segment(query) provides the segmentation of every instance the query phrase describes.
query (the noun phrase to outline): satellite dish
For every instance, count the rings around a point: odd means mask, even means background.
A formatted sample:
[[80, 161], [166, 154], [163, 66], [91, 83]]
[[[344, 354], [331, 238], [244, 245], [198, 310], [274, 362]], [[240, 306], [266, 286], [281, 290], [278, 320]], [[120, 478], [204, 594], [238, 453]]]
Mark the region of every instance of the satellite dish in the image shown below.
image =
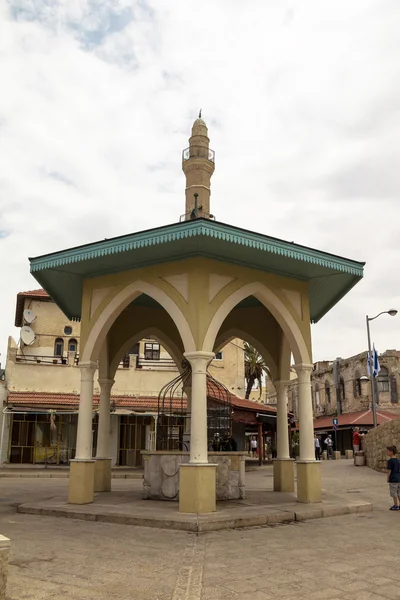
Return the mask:
[[20, 338], [25, 345], [31, 345], [35, 340], [35, 335], [33, 330], [29, 326], [25, 326], [21, 328]]
[[30, 324], [31, 323], [36, 319], [36, 316], [34, 312], [30, 310], [26, 309], [25, 309], [23, 313], [24, 320], [28, 323]]

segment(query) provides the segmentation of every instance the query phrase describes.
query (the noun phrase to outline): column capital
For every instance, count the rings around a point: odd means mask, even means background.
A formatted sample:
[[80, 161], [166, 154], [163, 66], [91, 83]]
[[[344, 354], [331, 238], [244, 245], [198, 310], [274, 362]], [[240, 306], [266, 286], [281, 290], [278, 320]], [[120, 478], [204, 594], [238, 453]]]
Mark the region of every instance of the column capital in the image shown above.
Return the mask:
[[98, 378], [98, 382], [100, 386], [105, 386], [109, 385], [111, 388], [115, 381], [114, 379], [102, 378]]
[[297, 373], [301, 372], [299, 371], [305, 372], [312, 371], [314, 367], [314, 365], [312, 364], [303, 363], [299, 363], [294, 365], [293, 366]]
[[278, 391], [278, 388], [283, 387], [287, 387], [292, 382], [289, 380], [275, 380], [277, 381], [273, 381], [273, 384], [277, 391]]
[[83, 370], [84, 369], [91, 369], [94, 371], [96, 370], [97, 366], [97, 361], [88, 361], [86, 362], [80, 362], [78, 363], [78, 367]]
[[206, 371], [207, 367], [214, 358], [216, 354], [212, 352], [196, 351], [194, 352], [190, 352], [184, 353], [184, 357], [188, 360], [190, 364], [192, 369], [192, 373], [197, 371], [198, 372]]

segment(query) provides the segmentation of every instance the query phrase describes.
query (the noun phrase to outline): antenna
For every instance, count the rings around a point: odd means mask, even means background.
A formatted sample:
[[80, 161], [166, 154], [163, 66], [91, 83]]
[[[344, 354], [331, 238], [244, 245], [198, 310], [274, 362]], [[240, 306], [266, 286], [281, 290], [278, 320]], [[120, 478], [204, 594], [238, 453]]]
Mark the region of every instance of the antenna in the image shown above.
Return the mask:
[[34, 312], [30, 310], [26, 309], [25, 309], [23, 313], [24, 320], [28, 323], [31, 324], [36, 318], [36, 316]]
[[35, 340], [35, 334], [31, 327], [27, 326], [25, 326], [21, 328], [20, 337], [23, 343], [28, 346], [32, 344]]
[[202, 110], [203, 109], [200, 109], [199, 114], [199, 118], [201, 118]]

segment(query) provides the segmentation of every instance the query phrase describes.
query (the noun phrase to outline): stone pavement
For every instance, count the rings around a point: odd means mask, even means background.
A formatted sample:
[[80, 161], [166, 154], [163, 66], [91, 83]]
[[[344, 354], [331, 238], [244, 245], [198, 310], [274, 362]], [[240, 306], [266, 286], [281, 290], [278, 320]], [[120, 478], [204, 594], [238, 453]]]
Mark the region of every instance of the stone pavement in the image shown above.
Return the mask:
[[[197, 536], [190, 533], [50, 517], [15, 514], [15, 504], [48, 499], [66, 489], [66, 480], [4, 479], [0, 480], [0, 533], [12, 539], [11, 558], [8, 592], [10, 600], [68, 599], [197, 600], [243, 599], [262, 600], [280, 599], [357, 600], [400, 599], [400, 570], [398, 566], [400, 514], [387, 511], [390, 504], [385, 476], [365, 468], [356, 468], [348, 461], [322, 463], [324, 490], [336, 493], [340, 492], [367, 502], [374, 502], [374, 512], [248, 529], [218, 531]], [[265, 480], [271, 477], [270, 466], [248, 475], [253, 487], [265, 488]], [[122, 480], [112, 483], [121, 488], [134, 482]]]

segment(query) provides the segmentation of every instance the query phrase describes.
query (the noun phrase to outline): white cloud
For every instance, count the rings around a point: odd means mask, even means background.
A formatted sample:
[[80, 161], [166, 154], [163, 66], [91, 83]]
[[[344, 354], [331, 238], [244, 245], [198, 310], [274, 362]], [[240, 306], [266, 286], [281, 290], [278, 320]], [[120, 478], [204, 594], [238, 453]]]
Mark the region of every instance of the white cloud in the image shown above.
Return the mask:
[[[216, 170], [213, 178], [212, 210], [220, 220], [367, 262], [366, 278], [314, 329], [314, 358], [319, 359], [350, 355], [366, 348], [364, 315], [400, 305], [400, 283], [395, 271], [400, 258], [397, 149], [400, 123], [400, 6], [397, 0], [271, 1], [206, 0], [201, 4], [188, 0], [166, 2], [139, 0], [78, 1], [12, 0], [1, 9], [0, 71], [2, 86], [0, 97], [0, 215], [1, 297], [0, 348], [5, 351], [7, 334], [11, 334], [16, 292], [37, 286], [29, 274], [28, 257], [177, 220], [184, 207], [184, 180], [180, 165], [181, 150], [186, 146], [192, 121], [201, 106], [209, 127], [212, 148], [216, 149]], [[400, 318], [382, 318], [372, 325], [378, 349], [399, 346]]]

